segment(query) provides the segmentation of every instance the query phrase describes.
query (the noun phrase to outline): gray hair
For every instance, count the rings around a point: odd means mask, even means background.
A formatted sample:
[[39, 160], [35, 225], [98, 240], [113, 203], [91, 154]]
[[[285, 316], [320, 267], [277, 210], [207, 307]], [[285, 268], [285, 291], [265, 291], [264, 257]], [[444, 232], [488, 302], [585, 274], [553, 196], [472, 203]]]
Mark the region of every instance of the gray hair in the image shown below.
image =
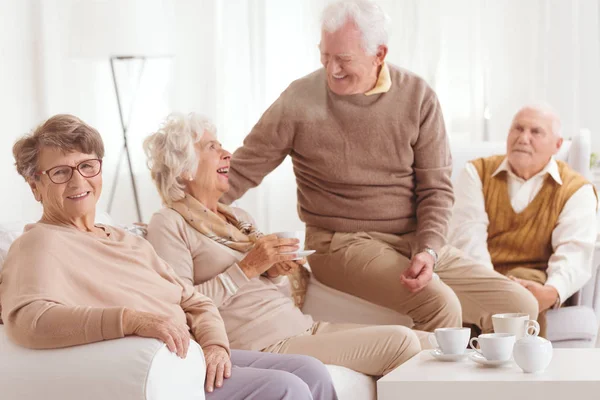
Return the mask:
[[515, 116], [521, 112], [527, 110], [531, 110], [535, 111], [544, 115], [552, 121], [552, 133], [558, 138], [562, 137], [562, 124], [560, 118], [557, 113], [553, 107], [546, 103], [538, 103], [536, 104], [529, 104], [522, 107], [518, 110]]
[[176, 201], [181, 200], [185, 195], [185, 181], [194, 178], [197, 170], [199, 159], [194, 145], [201, 141], [206, 130], [216, 136], [216, 128], [208, 118], [195, 113], [190, 113], [186, 115], [179, 113], [171, 113], [163, 122], [159, 130], [145, 139], [143, 145], [147, 158], [147, 164], [154, 182], [164, 204], [169, 205]]
[[16, 141], [12, 149], [16, 167], [19, 174], [27, 180], [38, 179], [37, 172], [39, 154], [44, 147], [58, 148], [66, 153], [73, 152], [81, 152], [85, 154], [94, 154], [101, 160], [104, 156], [104, 145], [101, 137], [97, 130], [77, 117], [69, 114], [59, 114], [50, 118], [38, 126], [29, 134], [25, 135]]
[[328, 5], [324, 10], [322, 14], [322, 29], [328, 32], [334, 32], [341, 28], [347, 21], [353, 21], [361, 32], [363, 39], [363, 46], [366, 52], [371, 55], [375, 55], [380, 45], [387, 45], [388, 41], [388, 26], [390, 18], [377, 3], [371, 0], [341, 0]]

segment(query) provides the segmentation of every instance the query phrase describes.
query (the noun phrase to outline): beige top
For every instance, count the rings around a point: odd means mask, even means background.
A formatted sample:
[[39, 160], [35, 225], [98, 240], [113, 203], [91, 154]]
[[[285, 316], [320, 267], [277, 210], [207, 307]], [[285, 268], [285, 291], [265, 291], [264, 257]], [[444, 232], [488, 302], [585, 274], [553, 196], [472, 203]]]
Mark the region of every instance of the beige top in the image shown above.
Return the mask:
[[292, 83], [268, 109], [233, 155], [229, 174], [230, 190], [221, 201], [228, 203], [240, 197], [249, 189], [257, 185], [289, 155], [292, 159], [298, 188], [298, 208], [300, 217], [306, 224], [333, 231], [349, 232], [370, 231], [399, 234], [416, 232], [417, 251], [427, 246], [437, 251], [445, 244], [447, 227], [453, 202], [453, 192], [450, 178], [452, 163], [441, 107], [434, 92], [422, 78], [388, 63], [382, 72], [389, 73], [391, 84], [388, 90], [367, 96], [363, 94], [340, 96], [328, 90], [324, 68]]
[[16, 343], [29, 348], [58, 348], [124, 337], [122, 316], [125, 308], [168, 316], [174, 321], [189, 326], [194, 337], [202, 346], [219, 345], [228, 349], [228, 342], [221, 317], [210, 299], [196, 292], [193, 287], [181, 281], [169, 266], [157, 256], [151, 245], [142, 238], [110, 226], [101, 226], [111, 235], [107, 238], [101, 238], [91, 233], [84, 233], [75, 228], [39, 223], [25, 226], [25, 232], [11, 246], [2, 273], [0, 296], [3, 308], [2, 315], [9, 337]]
[[[164, 208], [153, 215], [148, 227], [147, 239], [151, 242], [159, 256], [168, 262], [185, 282], [196, 285], [198, 291], [211, 298], [218, 307], [225, 324], [231, 347], [236, 349], [261, 350], [286, 338], [300, 334], [312, 327], [313, 321], [311, 317], [303, 314], [294, 304], [291, 298], [282, 292], [288, 288], [288, 280], [284, 276], [273, 279], [262, 277], [248, 279], [236, 262], [244, 258], [244, 254], [217, 243], [197, 231], [187, 223], [181, 215], [172, 209]], [[253, 222], [248, 214], [237, 208], [233, 208], [237, 218], [247, 222]]]

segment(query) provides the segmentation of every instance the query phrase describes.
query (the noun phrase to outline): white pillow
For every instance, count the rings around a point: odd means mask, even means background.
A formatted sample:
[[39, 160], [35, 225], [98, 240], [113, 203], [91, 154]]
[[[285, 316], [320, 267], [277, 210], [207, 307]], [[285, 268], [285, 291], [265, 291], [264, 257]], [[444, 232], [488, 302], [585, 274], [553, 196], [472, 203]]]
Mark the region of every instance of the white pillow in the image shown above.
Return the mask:
[[[14, 241], [22, 234], [25, 223], [21, 222], [16, 223], [0, 224], [0, 272], [2, 271], [2, 267], [7, 256], [10, 247]], [[0, 324], [2, 324], [1, 313], [2, 309], [0, 304]], [[1, 276], [0, 278], [0, 284], [1, 282]]]
[[16, 222], [14, 223], [0, 224], [0, 272], [7, 255], [8, 251], [13, 242], [23, 233], [23, 228], [28, 223], [22, 222]]

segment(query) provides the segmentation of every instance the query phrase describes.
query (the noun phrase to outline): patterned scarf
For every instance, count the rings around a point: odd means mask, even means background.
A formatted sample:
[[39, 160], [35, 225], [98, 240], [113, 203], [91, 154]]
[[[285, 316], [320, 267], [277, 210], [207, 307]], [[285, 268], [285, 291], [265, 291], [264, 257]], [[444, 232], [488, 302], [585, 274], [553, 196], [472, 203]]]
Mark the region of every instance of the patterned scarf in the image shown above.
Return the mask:
[[199, 232], [218, 243], [240, 252], [245, 253], [251, 250], [256, 240], [262, 236], [262, 233], [255, 228], [252, 224], [248, 222], [240, 221], [232, 208], [224, 204], [218, 203], [218, 211], [226, 217], [227, 223], [218, 215], [207, 208], [192, 196], [186, 194], [185, 198], [172, 204], [171, 208], [179, 213], [186, 221], [189, 224]]

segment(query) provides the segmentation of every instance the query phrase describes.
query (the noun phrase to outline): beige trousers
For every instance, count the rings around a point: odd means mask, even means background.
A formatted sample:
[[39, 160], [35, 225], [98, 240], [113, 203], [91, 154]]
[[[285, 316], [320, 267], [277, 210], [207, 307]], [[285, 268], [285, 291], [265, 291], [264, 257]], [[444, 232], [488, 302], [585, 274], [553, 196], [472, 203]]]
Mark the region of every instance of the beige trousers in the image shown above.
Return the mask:
[[299, 354], [312, 356], [327, 364], [343, 366], [362, 373], [373, 376], [383, 376], [414, 356], [422, 350], [416, 333], [407, 327], [395, 325], [379, 326], [374, 326], [354, 324], [343, 324], [323, 322], [316, 322], [311, 329], [301, 335], [286, 339], [262, 350], [266, 352], [285, 354]]
[[346, 233], [329, 231], [313, 227], [307, 227], [305, 248], [317, 251], [307, 259], [317, 280], [328, 286], [407, 315], [414, 320], [414, 329], [432, 332], [437, 327], [458, 327], [467, 324], [475, 325], [483, 332], [493, 332], [491, 316], [497, 313], [524, 312], [534, 319], [538, 316], [538, 303], [534, 296], [522, 286], [466, 257], [460, 250], [447, 245], [440, 251], [438, 263], [435, 271], [439, 278], [435, 277], [425, 288], [416, 293], [411, 293], [401, 284], [400, 275], [409, 266], [415, 240], [414, 234], [399, 235], [371, 232]]

